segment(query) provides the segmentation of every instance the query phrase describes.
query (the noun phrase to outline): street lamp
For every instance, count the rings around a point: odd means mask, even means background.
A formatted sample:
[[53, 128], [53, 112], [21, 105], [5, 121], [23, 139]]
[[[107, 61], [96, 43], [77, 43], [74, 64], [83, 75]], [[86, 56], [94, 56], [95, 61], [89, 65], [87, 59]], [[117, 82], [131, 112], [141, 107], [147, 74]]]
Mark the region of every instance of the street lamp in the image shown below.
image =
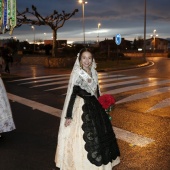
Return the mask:
[[156, 33], [156, 29], [153, 30], [153, 35], [150, 36], [154, 39], [153, 42], [153, 53], [155, 51], [156, 45], [156, 39], [155, 38], [159, 35], [157, 34]]
[[84, 5], [88, 3], [88, 2], [83, 0], [79, 0], [79, 3], [83, 4], [82, 5], [82, 11], [83, 25], [83, 32], [84, 42], [84, 46], [85, 44], [85, 29], [84, 16]]
[[102, 24], [98, 23], [98, 45], [99, 43], [99, 30], [101, 25]]
[[30, 27], [33, 29], [34, 35], [34, 54], [35, 52], [35, 27], [33, 26]]

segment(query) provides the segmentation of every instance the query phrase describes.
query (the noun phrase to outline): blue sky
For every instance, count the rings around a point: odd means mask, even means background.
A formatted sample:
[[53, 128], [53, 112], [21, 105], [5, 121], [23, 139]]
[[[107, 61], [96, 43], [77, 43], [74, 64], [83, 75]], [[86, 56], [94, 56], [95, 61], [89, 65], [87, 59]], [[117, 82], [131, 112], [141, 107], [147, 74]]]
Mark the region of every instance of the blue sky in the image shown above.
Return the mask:
[[[117, 33], [121, 34], [124, 38], [128, 40], [133, 40], [141, 35], [143, 38], [144, 26], [144, 0], [86, 0], [89, 2], [85, 6], [85, 34], [86, 40], [97, 40], [98, 33], [100, 41], [104, 40], [105, 38], [112, 39]], [[80, 11], [74, 15], [70, 20], [66, 22], [64, 26], [58, 30], [58, 39], [65, 39], [69, 41], [83, 41], [82, 14], [82, 9], [81, 4], [78, 3], [78, 0], [17, 0], [17, 8], [20, 12], [24, 11], [27, 6], [31, 11], [31, 5], [35, 5], [40, 13], [44, 16], [52, 14], [53, 10], [57, 10], [60, 13], [63, 9], [67, 14], [75, 10], [73, 9], [78, 9]], [[150, 38], [150, 35], [153, 34], [153, 30], [156, 29], [156, 34], [161, 38], [170, 38], [170, 15], [169, 11], [170, 5], [170, 0], [146, 0], [147, 4], [146, 34], [146, 38]], [[24, 25], [19, 28], [16, 28], [12, 36], [22, 41], [27, 39], [29, 41], [33, 41], [34, 37], [34, 33], [30, 26]], [[47, 26], [35, 26], [35, 39], [52, 39], [52, 30]], [[0, 35], [2, 39], [3, 38], [10, 37], [8, 33], [4, 35]], [[100, 29], [98, 29], [98, 23], [102, 23]]]

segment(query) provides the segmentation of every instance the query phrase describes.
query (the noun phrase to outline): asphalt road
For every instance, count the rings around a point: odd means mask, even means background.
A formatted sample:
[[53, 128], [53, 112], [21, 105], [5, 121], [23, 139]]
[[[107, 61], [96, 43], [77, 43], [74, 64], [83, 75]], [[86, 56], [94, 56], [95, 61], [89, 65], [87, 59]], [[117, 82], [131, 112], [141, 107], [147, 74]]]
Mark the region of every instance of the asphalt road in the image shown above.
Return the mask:
[[[100, 74], [99, 76], [102, 92], [107, 93], [113, 93], [117, 101], [117, 105], [112, 113], [112, 123], [116, 132], [121, 153], [121, 163], [113, 169], [118, 170], [170, 170], [170, 146], [169, 142], [170, 138], [170, 116], [169, 111], [170, 107], [169, 103], [170, 93], [170, 69], [169, 64], [170, 60], [166, 58], [148, 58], [154, 62], [154, 65], [136, 69], [122, 70]], [[16, 131], [5, 133], [0, 140], [0, 170], [55, 170], [54, 158], [57, 142], [57, 135], [59, 126], [60, 116], [64, 100], [64, 96], [70, 71], [68, 70], [50, 69], [46, 69], [40, 66], [14, 66], [10, 71], [17, 76], [3, 79], [9, 96], [14, 119], [16, 126]]]

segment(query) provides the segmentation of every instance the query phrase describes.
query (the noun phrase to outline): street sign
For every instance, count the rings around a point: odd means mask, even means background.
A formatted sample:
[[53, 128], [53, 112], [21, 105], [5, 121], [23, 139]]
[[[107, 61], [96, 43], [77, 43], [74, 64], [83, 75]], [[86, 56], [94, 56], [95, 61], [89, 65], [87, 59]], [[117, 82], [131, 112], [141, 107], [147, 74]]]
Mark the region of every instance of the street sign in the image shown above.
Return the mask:
[[120, 34], [116, 34], [115, 41], [116, 44], [119, 45], [121, 44], [121, 35]]

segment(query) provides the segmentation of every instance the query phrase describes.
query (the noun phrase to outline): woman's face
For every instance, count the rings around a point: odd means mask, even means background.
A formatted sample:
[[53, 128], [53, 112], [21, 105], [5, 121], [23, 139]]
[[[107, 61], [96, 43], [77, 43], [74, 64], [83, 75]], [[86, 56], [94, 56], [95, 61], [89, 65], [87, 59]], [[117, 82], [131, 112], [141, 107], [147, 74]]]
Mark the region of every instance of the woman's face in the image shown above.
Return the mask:
[[81, 60], [80, 61], [84, 69], [89, 69], [90, 65], [91, 67], [92, 61], [92, 54], [90, 52], [84, 51], [86, 52], [83, 52], [81, 56]]

